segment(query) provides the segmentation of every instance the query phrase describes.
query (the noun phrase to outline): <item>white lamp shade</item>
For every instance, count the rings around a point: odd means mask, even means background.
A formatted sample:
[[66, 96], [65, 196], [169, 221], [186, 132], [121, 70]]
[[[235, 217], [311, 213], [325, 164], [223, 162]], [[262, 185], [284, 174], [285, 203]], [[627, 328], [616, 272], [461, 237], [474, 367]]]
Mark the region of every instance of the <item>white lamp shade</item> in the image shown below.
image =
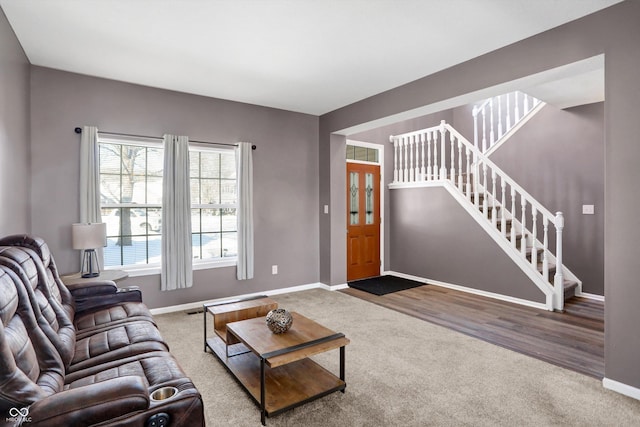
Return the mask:
[[72, 247], [79, 250], [86, 249], [94, 249], [105, 246], [106, 240], [106, 223], [77, 223], [72, 225]]

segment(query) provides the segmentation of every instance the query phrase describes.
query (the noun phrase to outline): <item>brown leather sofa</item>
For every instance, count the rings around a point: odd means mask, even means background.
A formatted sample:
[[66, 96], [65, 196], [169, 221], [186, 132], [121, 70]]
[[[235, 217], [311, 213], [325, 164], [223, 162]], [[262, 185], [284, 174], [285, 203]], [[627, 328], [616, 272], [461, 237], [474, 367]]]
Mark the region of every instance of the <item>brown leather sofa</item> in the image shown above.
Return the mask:
[[15, 426], [178, 426], [205, 426], [201, 395], [170, 353], [137, 289], [120, 289], [112, 282], [104, 281], [67, 288], [61, 281], [54, 261], [45, 242], [41, 239], [25, 235], [15, 235], [0, 239], [0, 425]]

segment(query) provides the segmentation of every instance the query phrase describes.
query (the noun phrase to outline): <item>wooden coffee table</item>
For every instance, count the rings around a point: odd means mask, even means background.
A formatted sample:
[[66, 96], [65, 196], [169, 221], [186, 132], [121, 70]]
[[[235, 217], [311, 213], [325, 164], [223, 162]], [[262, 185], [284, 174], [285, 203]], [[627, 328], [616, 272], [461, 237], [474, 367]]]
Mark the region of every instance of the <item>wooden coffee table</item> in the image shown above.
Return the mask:
[[[293, 311], [293, 326], [284, 334], [273, 334], [266, 325], [265, 316], [226, 324], [227, 343], [239, 342], [235, 347], [242, 347], [228, 350], [226, 343], [217, 336], [207, 339], [206, 344], [245, 389], [260, 408], [262, 425], [266, 425], [266, 417], [274, 415], [337, 391], [344, 392], [346, 387], [345, 376], [345, 347], [350, 341], [341, 333], [337, 333]], [[340, 369], [339, 377], [309, 358], [309, 356], [340, 348]]]

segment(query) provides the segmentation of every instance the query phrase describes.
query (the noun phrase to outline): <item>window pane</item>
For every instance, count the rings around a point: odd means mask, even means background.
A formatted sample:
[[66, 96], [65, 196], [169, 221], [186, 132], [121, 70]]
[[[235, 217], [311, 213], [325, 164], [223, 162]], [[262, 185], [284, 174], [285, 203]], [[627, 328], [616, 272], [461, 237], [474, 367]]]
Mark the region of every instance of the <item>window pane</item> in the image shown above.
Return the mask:
[[235, 157], [235, 153], [232, 152], [220, 154], [221, 161], [220, 174], [220, 178], [232, 179], [236, 180], [236, 170]]
[[192, 253], [193, 259], [201, 259], [202, 257], [201, 253], [202, 251], [201, 236], [199, 233], [196, 233], [192, 234]]
[[206, 178], [219, 178], [219, 174], [220, 166], [219, 164], [220, 160], [220, 155], [217, 153], [201, 152], [201, 177]]
[[200, 160], [200, 153], [195, 151], [190, 151], [189, 155], [190, 167], [190, 177], [195, 178], [193, 177], [198, 177], [200, 174], [200, 166], [199, 168]]
[[200, 213], [201, 209], [192, 209], [191, 212], [191, 221], [192, 233], [199, 233], [201, 230], [201, 220]]
[[162, 192], [163, 194], [162, 185], [162, 177], [148, 176], [146, 186], [146, 202], [142, 203], [162, 205]]
[[199, 179], [195, 178], [196, 179], [192, 178], [190, 180], [190, 190], [191, 204], [201, 204], [200, 191], [200, 183]]
[[350, 204], [349, 208], [350, 214], [350, 225], [359, 225], [359, 174], [356, 172], [350, 172]]
[[164, 164], [163, 149], [157, 148], [147, 148], [147, 175], [161, 178], [163, 174]]
[[237, 256], [237, 232], [227, 232], [222, 234], [222, 257], [232, 257]]
[[237, 222], [236, 209], [220, 209], [221, 217], [222, 231], [237, 231]]
[[128, 202], [140, 204], [146, 204], [146, 177], [143, 175], [134, 175], [136, 176], [129, 177], [123, 181], [123, 198]]
[[221, 180], [220, 184], [220, 188], [221, 204], [236, 204], [237, 200], [237, 195], [236, 193], [237, 185], [235, 180]]
[[220, 195], [219, 180], [215, 179], [202, 179], [200, 183], [201, 191], [201, 202], [204, 204], [220, 204]]
[[101, 196], [101, 204], [110, 203], [121, 203], [121, 186], [120, 188], [121, 176], [119, 175], [105, 174], [101, 174], [100, 178]]
[[220, 209], [202, 209], [201, 217], [202, 223], [202, 232], [217, 232], [221, 231]]
[[373, 178], [375, 176], [371, 173], [365, 173], [365, 210], [366, 208], [365, 217], [365, 224], [374, 224], [374, 185]]
[[100, 159], [100, 172], [103, 173], [116, 174], [120, 175], [120, 150], [121, 146], [113, 144], [100, 144], [100, 149], [99, 153]]
[[366, 161], [367, 159], [367, 149], [363, 147], [355, 146], [354, 148], [355, 152], [354, 156], [354, 160], [362, 161]]
[[219, 258], [221, 255], [221, 246], [220, 233], [202, 233], [202, 259], [213, 258]]

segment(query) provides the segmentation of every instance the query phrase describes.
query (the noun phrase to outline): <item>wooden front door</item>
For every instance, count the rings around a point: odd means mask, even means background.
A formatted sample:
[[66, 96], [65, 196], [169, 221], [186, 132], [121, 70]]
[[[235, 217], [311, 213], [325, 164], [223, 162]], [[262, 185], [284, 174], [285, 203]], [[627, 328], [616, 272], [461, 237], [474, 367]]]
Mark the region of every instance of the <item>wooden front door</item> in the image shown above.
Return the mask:
[[347, 163], [347, 280], [350, 281], [380, 275], [380, 165], [375, 165], [355, 163]]

